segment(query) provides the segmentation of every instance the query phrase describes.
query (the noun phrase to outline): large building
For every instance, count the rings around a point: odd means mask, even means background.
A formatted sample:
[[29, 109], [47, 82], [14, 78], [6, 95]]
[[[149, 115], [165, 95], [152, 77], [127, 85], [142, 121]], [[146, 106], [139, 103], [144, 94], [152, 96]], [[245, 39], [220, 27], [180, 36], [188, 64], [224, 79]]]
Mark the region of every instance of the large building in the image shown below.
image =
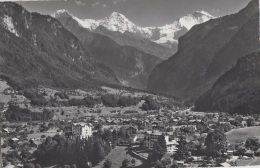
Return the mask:
[[[147, 131], [146, 133], [145, 131], [144, 138], [144, 146], [150, 149], [152, 149], [155, 142], [157, 142], [158, 138], [164, 133], [160, 132], [157, 132]], [[166, 134], [164, 135], [167, 148], [167, 152], [172, 153], [176, 151], [177, 149], [178, 142], [175, 140], [171, 140], [168, 134]]]
[[87, 139], [92, 136], [92, 126], [91, 124], [83, 123], [72, 123], [72, 124], [66, 127], [65, 130], [65, 134], [67, 137], [74, 138]]

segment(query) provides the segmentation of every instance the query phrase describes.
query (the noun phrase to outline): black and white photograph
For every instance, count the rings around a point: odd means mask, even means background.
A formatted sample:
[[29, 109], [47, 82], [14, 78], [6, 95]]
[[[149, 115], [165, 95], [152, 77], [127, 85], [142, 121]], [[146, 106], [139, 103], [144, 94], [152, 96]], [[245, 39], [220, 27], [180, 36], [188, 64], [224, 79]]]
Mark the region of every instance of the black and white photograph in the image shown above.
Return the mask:
[[260, 167], [260, 47], [259, 0], [0, 0], [0, 138], [0, 168], [152, 168], [245, 167], [249, 168]]

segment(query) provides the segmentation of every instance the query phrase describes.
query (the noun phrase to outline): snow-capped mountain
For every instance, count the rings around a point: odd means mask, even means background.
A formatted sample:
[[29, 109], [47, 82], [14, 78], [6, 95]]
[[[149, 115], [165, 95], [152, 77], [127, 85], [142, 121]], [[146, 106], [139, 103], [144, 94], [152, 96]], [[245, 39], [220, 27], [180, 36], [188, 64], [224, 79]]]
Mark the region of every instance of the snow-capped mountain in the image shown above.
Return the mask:
[[80, 19], [70, 14], [66, 10], [62, 9], [64, 10], [59, 10], [53, 14], [53, 17], [57, 18], [65, 15], [69, 15], [75, 19], [81, 26], [93, 32], [98, 26], [102, 26], [106, 28], [111, 31], [115, 31], [123, 33], [127, 31], [135, 34], [141, 37], [150, 39], [150, 40], [155, 42], [159, 44], [168, 44], [167, 46], [171, 48], [171, 44], [178, 44], [178, 38], [183, 35], [195, 25], [202, 23], [214, 18], [216, 18], [204, 11], [199, 11], [192, 13], [194, 14], [189, 14], [180, 18], [172, 23], [161, 27], [141, 27], [136, 25], [128, 19], [123, 15], [114, 11], [110, 16], [100, 20], [88, 19]]

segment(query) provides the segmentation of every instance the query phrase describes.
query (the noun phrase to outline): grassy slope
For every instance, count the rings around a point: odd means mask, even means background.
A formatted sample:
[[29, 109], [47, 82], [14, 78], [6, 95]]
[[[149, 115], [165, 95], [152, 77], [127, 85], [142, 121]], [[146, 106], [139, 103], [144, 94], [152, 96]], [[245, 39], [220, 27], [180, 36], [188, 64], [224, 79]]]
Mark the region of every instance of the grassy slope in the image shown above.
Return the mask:
[[[128, 154], [126, 154], [127, 150], [126, 151], [126, 147], [116, 147], [116, 148], [112, 150], [108, 156], [106, 157], [104, 161], [103, 161], [98, 165], [93, 168], [102, 168], [105, 160], [107, 159], [111, 160], [112, 164], [112, 167], [115, 168], [120, 168], [122, 165], [123, 160], [126, 158], [130, 160], [130, 162], [132, 158], [133, 159], [133, 157], [132, 157]], [[136, 160], [136, 164], [135, 164], [136, 166], [141, 165], [141, 161], [137, 159]], [[128, 165], [132, 165], [131, 163]]]
[[253, 136], [258, 138], [260, 141], [260, 126], [254, 126], [256, 127], [251, 127], [236, 129], [226, 133], [227, 138], [229, 143], [238, 143], [245, 142], [248, 137], [253, 137]]

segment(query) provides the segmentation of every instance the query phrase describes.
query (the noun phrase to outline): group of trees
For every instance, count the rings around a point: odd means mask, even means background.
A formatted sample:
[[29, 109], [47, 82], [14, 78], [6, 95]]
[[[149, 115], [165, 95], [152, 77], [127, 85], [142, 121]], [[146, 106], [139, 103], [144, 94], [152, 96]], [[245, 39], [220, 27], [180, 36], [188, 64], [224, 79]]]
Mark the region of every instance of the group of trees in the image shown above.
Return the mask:
[[[100, 97], [96, 97], [96, 98], [89, 96], [86, 97], [82, 99], [73, 98], [68, 100], [62, 101], [58, 101], [54, 98], [52, 96], [50, 100], [48, 103], [49, 105], [54, 106], [60, 105], [65, 106], [85, 106], [91, 108], [95, 107], [95, 105], [103, 103], [105, 106], [112, 107], [127, 107], [135, 105], [139, 103], [141, 99], [137, 98], [133, 98], [129, 96], [122, 96], [110, 94], [105, 94], [107, 95], [103, 95]], [[61, 96], [62, 97], [66, 98], [65, 94]], [[59, 95], [58, 93], [59, 97], [60, 97], [60, 93]]]
[[205, 140], [206, 151], [208, 155], [214, 158], [222, 158], [224, 154], [227, 150], [227, 139], [225, 134], [223, 130], [216, 129], [213, 131], [209, 132]]
[[28, 89], [28, 90], [23, 91], [23, 95], [28, 99], [30, 100], [32, 105], [42, 106], [46, 106], [48, 103], [48, 102], [41, 93], [40, 95], [37, 90], [32, 89]]
[[85, 140], [75, 139], [70, 139], [59, 135], [57, 135], [52, 138], [48, 136], [45, 140], [38, 148], [35, 152], [34, 155], [36, 159], [36, 163], [40, 163], [44, 165], [47, 164], [54, 164], [69, 165], [74, 164], [78, 167], [85, 167], [91, 165], [95, 165], [104, 159], [107, 154], [110, 153], [111, 149], [109, 142], [100, 136], [96, 135]]
[[122, 96], [110, 94], [106, 94], [101, 96], [101, 99], [104, 105], [110, 107], [127, 107], [131, 106], [136, 105], [140, 102], [140, 99], [135, 97], [133, 98], [129, 96]]
[[145, 111], [154, 110], [159, 110], [161, 107], [160, 103], [155, 100], [154, 100], [152, 96], [149, 96], [145, 97], [145, 104], [144, 102], [141, 108], [141, 109]]
[[114, 129], [111, 133], [110, 129], [104, 129], [100, 128], [97, 133], [100, 136], [107, 141], [111, 142], [112, 144], [112, 146], [116, 146], [118, 144], [129, 144], [129, 139], [131, 134], [132, 136], [133, 132], [132, 132], [125, 127], [123, 126], [122, 128], [121, 126], [119, 130]]
[[257, 151], [260, 147], [260, 142], [258, 138], [254, 137], [250, 137], [246, 140], [245, 145], [245, 147], [254, 151]]
[[48, 120], [53, 118], [54, 114], [54, 112], [46, 109], [43, 109], [43, 112], [33, 112], [27, 108], [23, 109], [18, 106], [12, 105], [10, 104], [8, 110], [5, 112], [5, 116], [8, 121], [48, 121]]
[[69, 95], [65, 92], [57, 92], [53, 95], [56, 96], [57, 96], [61, 98], [62, 99], [69, 99]]

